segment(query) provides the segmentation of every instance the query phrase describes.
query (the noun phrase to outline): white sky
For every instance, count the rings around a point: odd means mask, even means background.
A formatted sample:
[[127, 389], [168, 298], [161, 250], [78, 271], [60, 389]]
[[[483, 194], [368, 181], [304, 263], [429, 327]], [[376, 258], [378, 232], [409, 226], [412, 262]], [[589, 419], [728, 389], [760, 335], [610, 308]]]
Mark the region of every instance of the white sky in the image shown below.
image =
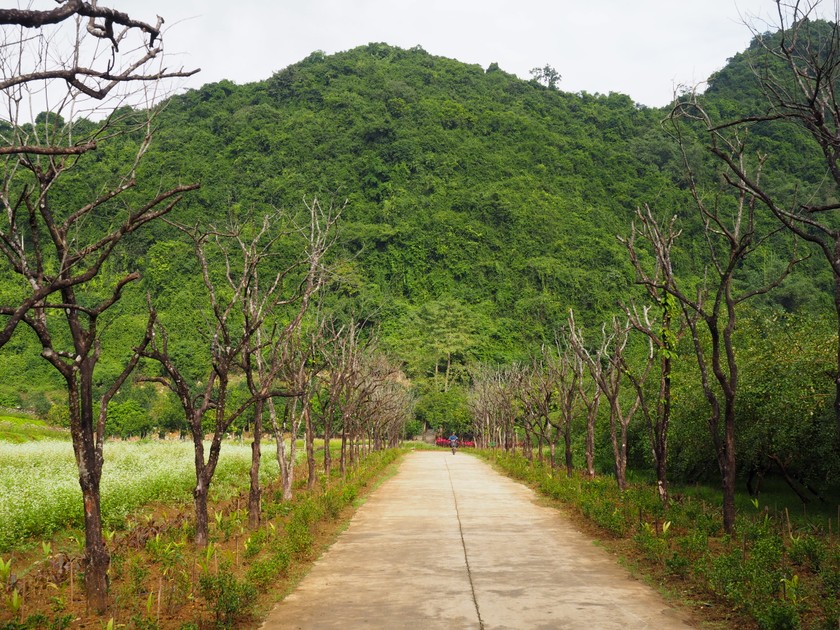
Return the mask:
[[531, 68], [550, 64], [563, 76], [558, 88], [569, 92], [627, 93], [635, 102], [654, 107], [669, 104], [676, 85], [696, 86], [748, 45], [752, 35], [745, 22], [765, 31], [776, 4], [771, 0], [180, 0], [100, 0], [103, 5], [127, 12], [135, 18], [154, 23], [156, 12], [165, 18], [168, 67], [202, 68], [201, 72], [184, 85], [191, 88], [226, 78], [240, 84], [269, 78], [274, 72], [301, 60], [314, 50], [334, 53], [372, 42], [383, 42], [405, 48], [421, 45], [428, 53], [486, 66], [496, 61], [502, 69], [528, 80]]

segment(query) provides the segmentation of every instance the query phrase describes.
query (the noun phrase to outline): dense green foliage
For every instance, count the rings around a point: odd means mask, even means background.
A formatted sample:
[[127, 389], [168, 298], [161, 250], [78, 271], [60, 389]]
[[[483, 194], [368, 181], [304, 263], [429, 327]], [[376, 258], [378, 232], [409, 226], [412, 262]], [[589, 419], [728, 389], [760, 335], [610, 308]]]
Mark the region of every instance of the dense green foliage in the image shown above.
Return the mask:
[[[296, 209], [315, 196], [345, 208], [323, 309], [341, 318], [356, 316], [380, 334], [383, 347], [400, 360], [419, 393], [416, 415], [430, 425], [462, 432], [468, 421], [464, 388], [475, 363], [504, 364], [527, 357], [544, 343], [552, 344], [571, 307], [591, 331], [639, 291], [626, 252], [615, 236], [627, 234], [636, 207], [649, 203], [661, 215], [678, 214], [683, 233], [674, 255], [683, 278], [701, 279], [702, 226], [694, 212], [678, 145], [662, 122], [669, 112], [637, 106], [625, 95], [574, 94], [514, 77], [493, 64], [486, 69], [431, 55], [419, 48], [408, 50], [375, 43], [330, 56], [317, 52], [262, 82], [239, 86], [224, 80], [170, 99], [156, 122], [155, 140], [138, 173], [139, 188], [126, 196], [126, 204], [173, 182], [201, 182], [202, 189], [184, 198], [170, 218], [186, 225], [225, 224], [231, 217], [241, 222], [277, 208]], [[829, 426], [832, 328], [820, 322], [830, 307], [831, 272], [813, 258], [805, 262], [782, 287], [754, 304], [741, 333], [745, 396], [740, 446], [746, 471], [766, 460], [767, 450], [791, 463]], [[147, 291], [170, 329], [172, 353], [192, 376], [204, 374], [208, 356], [207, 301], [191, 245], [169, 224], [156, 221], [126, 240], [106, 273], [139, 268], [143, 280], [127, 292], [102, 327], [108, 341], [99, 371], [115, 375], [142, 331]], [[686, 340], [676, 367], [672, 471], [684, 478], [708, 478], [716, 474], [709, 446], [705, 405]], [[0, 405], [29, 407], [43, 416], [62, 402], [59, 385], [29, 333], [22, 329], [0, 355]], [[769, 153], [768, 179], [778, 189], [820, 180], [820, 158], [796, 131], [759, 126], [757, 147]], [[112, 404], [109, 433], [127, 435], [180, 427], [176, 402], [150, 387], [124, 387]], [[704, 104], [722, 118], [750, 113], [763, 106], [750, 68], [754, 45], [713, 77]], [[131, 155], [130, 138], [107, 144], [56, 186], [71, 206], [102, 185]], [[742, 286], [760, 282], [785, 262], [785, 251], [768, 250], [753, 258], [737, 277]], [[643, 426], [631, 426], [631, 463], [645, 466], [650, 458]], [[714, 171], [699, 145], [688, 149], [715, 188]], [[825, 482], [827, 468], [798, 463], [801, 474]], [[0, 296], [13, 295], [15, 285], [6, 269], [0, 271]], [[293, 237], [277, 260], [293, 257]], [[598, 451], [607, 470], [609, 454], [604, 447]]]

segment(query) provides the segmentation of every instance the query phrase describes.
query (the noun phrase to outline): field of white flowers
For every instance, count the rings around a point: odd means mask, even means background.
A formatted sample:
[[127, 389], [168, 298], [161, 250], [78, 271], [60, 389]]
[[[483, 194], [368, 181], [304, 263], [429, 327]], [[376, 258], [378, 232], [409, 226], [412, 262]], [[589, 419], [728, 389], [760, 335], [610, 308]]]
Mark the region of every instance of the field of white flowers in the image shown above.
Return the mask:
[[[15, 444], [0, 442], [0, 551], [5, 551], [31, 537], [48, 537], [59, 530], [81, 526], [83, 514], [81, 492], [71, 443], [67, 441], [44, 441]], [[103, 517], [107, 528], [118, 529], [128, 513], [145, 504], [158, 501], [165, 502], [190, 501], [194, 480], [194, 454], [191, 442], [169, 441], [110, 442], [105, 445], [104, 454], [105, 459], [101, 488]], [[212, 497], [223, 497], [248, 486], [251, 451], [249, 443], [224, 443], [219, 464], [211, 489]], [[273, 448], [266, 448], [263, 453], [262, 480], [266, 482], [278, 476], [278, 464], [272, 456]]]

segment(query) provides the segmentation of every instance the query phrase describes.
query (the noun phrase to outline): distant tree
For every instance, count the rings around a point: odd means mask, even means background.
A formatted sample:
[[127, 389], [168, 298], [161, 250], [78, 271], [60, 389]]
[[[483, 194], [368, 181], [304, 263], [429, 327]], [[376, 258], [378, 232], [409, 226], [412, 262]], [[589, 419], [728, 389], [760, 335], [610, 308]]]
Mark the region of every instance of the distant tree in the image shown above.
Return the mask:
[[[629, 404], [622, 404], [622, 385], [627, 371], [625, 357], [629, 334], [629, 322], [622, 323], [617, 316], [613, 318], [610, 326], [602, 325], [601, 338], [596, 351], [590, 351], [583, 338], [582, 329], [575, 324], [573, 314], [570, 312], [569, 327], [572, 332], [570, 342], [575, 352], [587, 368], [592, 379], [608, 401], [610, 408], [610, 437], [613, 449], [616, 478], [619, 489], [623, 492], [627, 487], [626, 473], [628, 446], [628, 428], [641, 403], [638, 393], [634, 391]], [[648, 363], [639, 381], [643, 383], [649, 372], [650, 364]]]
[[554, 68], [551, 65], [547, 64], [545, 66], [532, 68], [530, 72], [532, 79], [543, 85], [544, 85], [550, 89], [556, 89], [561, 79], [561, 74]]
[[[51, 10], [0, 9], [3, 43], [0, 52], [1, 127], [0, 154], [5, 160], [0, 188], [0, 255], [19, 281], [0, 306], [0, 348], [7, 343], [21, 321], [33, 330], [41, 346], [41, 355], [60, 373], [67, 388], [69, 419], [83, 497], [85, 530], [85, 588], [89, 606], [98, 613], [106, 610], [109, 555], [103, 541], [100, 496], [107, 402], [134, 367], [137, 358], [129, 353], [96, 414], [94, 371], [102, 352], [99, 321], [120, 299], [125, 287], [140, 277], [136, 271], [116, 277], [99, 277], [120, 242], [144, 225], [168, 213], [185, 193], [198, 185], [175, 185], [143, 200], [123, 194], [136, 186], [138, 165], [152, 143], [152, 116], [139, 115], [133, 124], [111, 110], [141, 92], [138, 86], [156, 85], [161, 79], [192, 74], [151, 67], [153, 61], [162, 59], [161, 20], [155, 25], [135, 20], [125, 13], [79, 0], [62, 0]], [[112, 137], [137, 134], [141, 140], [124, 171], [108, 183], [75, 196], [66, 176]], [[87, 109], [103, 121], [96, 123], [77, 118]], [[31, 116], [43, 101], [45, 111], [31, 124]]]
[[567, 477], [571, 478], [573, 474], [572, 425], [580, 392], [580, 385], [583, 375], [583, 366], [582, 362], [564, 336], [560, 336], [556, 344], [556, 355], [549, 364], [559, 399], [559, 421], [553, 421], [556, 430], [563, 435], [564, 443], [564, 455]]

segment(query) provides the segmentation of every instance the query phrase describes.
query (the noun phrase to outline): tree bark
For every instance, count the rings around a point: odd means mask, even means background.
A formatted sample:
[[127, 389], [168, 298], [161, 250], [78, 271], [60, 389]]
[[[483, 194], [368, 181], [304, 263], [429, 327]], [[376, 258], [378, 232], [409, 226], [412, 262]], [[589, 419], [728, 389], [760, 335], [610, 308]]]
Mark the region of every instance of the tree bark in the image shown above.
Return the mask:
[[95, 357], [85, 357], [78, 365], [78, 370], [71, 368], [72, 374], [67, 381], [70, 402], [71, 414], [79, 418], [79, 423], [71, 428], [74, 450], [77, 462], [84, 509], [85, 539], [85, 590], [88, 604], [98, 614], [104, 613], [107, 607], [108, 585], [107, 573], [110, 565], [110, 557], [105, 545], [102, 526], [100, 485], [103, 461], [99, 444], [94, 433], [92, 372], [96, 361]]
[[202, 479], [203, 475], [199, 474], [196, 485], [193, 492], [194, 500], [195, 515], [196, 519], [195, 524], [195, 543], [197, 547], [202, 548], [206, 547], [209, 539], [209, 524], [208, 507], [207, 503], [209, 488], [208, 484]]
[[316, 462], [314, 452], [314, 429], [311, 411], [309, 404], [305, 401], [302, 402], [304, 406], [303, 410], [305, 425], [305, 445], [307, 461], [308, 478], [307, 481], [307, 489], [311, 491], [315, 488], [317, 479]]
[[264, 399], [258, 399], [255, 404], [255, 414], [253, 430], [253, 438], [251, 446], [252, 452], [252, 458], [250, 472], [250, 483], [248, 509], [249, 519], [249, 529], [254, 530], [259, 528], [261, 516], [261, 490], [259, 477], [261, 458], [261, 445], [262, 427], [263, 423], [262, 419], [264, 406]]
[[[835, 451], [840, 453], [840, 275], [835, 270], [834, 279], [834, 303], [838, 329], [837, 360], [837, 370], [835, 374], [835, 391], [834, 408], [836, 433], [835, 438]], [[840, 233], [839, 231], [834, 240], [835, 259], [840, 261]]]

